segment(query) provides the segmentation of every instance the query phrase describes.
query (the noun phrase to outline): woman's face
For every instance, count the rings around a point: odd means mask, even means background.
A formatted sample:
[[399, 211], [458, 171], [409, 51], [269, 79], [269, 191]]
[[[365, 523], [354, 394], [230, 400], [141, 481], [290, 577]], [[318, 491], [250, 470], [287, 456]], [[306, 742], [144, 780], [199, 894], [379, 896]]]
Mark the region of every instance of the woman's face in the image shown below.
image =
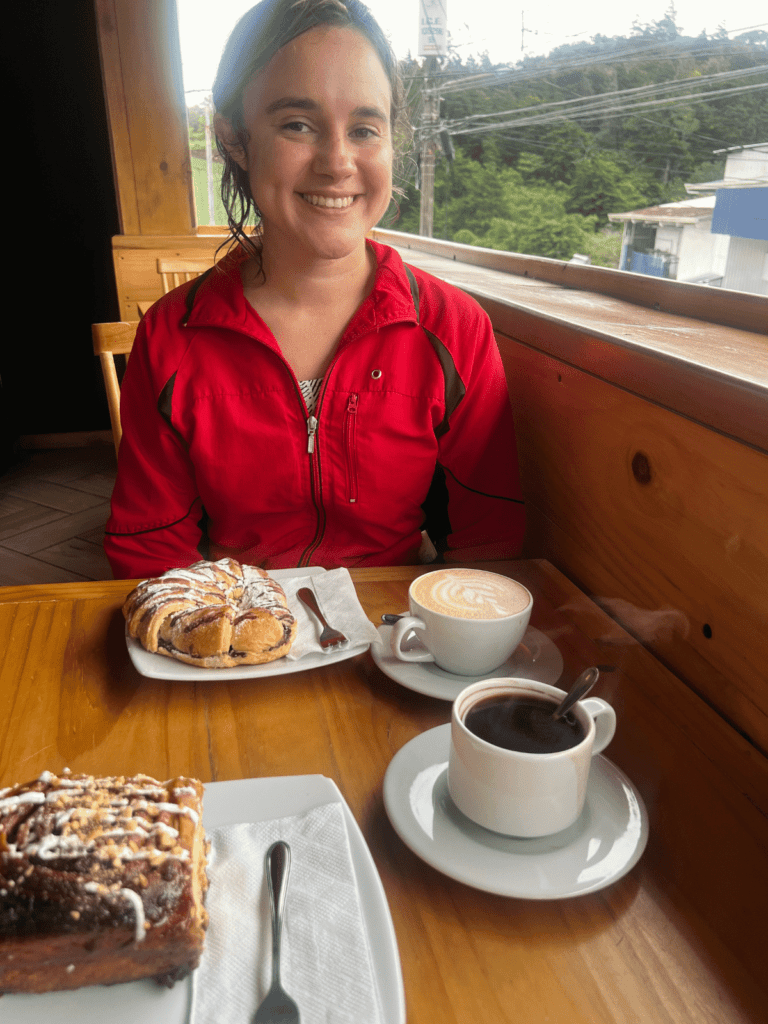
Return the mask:
[[322, 26], [302, 34], [275, 54], [269, 64], [251, 80], [243, 95], [244, 122], [250, 137], [246, 153], [236, 149], [231, 153], [248, 174], [252, 196], [261, 214], [265, 253], [275, 246], [299, 258], [339, 259], [364, 252], [365, 234], [380, 220], [390, 201], [392, 182], [391, 91], [387, 75], [372, 45], [356, 30], [345, 27]]

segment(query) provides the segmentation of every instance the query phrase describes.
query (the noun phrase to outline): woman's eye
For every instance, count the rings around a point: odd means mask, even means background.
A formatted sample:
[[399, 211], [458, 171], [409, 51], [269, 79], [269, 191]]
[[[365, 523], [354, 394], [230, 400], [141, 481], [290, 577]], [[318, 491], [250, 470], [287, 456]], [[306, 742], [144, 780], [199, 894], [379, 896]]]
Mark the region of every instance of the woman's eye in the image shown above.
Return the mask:
[[378, 133], [373, 129], [366, 127], [358, 127], [351, 132], [353, 136], [358, 139], [365, 140], [378, 137]]
[[302, 133], [310, 131], [309, 126], [302, 122], [294, 121], [295, 122], [290, 122], [283, 125], [283, 130], [287, 130], [291, 132]]

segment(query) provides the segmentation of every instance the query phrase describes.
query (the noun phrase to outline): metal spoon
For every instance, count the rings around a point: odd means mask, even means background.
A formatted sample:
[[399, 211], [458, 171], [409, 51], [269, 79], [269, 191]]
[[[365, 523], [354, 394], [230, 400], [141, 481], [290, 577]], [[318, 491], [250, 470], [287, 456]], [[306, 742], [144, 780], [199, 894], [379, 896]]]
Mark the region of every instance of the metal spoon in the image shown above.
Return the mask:
[[583, 671], [573, 684], [569, 692], [555, 710], [552, 716], [555, 719], [562, 717], [568, 712], [575, 703], [586, 695], [592, 688], [599, 678], [600, 673], [597, 667], [590, 667]]
[[272, 983], [269, 991], [259, 1007], [253, 1020], [253, 1024], [300, 1024], [300, 1017], [298, 1007], [282, 988], [280, 980], [280, 950], [282, 919], [291, 858], [290, 846], [282, 841], [278, 841], [271, 846], [267, 852], [265, 860], [272, 916]]

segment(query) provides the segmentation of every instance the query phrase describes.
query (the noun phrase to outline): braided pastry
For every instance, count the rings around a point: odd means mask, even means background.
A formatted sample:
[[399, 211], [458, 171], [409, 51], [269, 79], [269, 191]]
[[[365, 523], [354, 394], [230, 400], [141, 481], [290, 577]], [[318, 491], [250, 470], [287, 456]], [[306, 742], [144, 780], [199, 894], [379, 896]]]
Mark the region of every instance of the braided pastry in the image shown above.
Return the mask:
[[297, 627], [296, 620], [288, 609], [284, 593], [280, 585], [261, 569], [226, 558], [214, 562], [201, 561], [183, 569], [170, 570], [161, 576], [143, 581], [129, 595], [123, 607], [129, 635], [139, 640], [146, 650], [172, 657], [188, 664], [209, 668], [221, 668], [270, 662], [287, 654], [295, 638]]

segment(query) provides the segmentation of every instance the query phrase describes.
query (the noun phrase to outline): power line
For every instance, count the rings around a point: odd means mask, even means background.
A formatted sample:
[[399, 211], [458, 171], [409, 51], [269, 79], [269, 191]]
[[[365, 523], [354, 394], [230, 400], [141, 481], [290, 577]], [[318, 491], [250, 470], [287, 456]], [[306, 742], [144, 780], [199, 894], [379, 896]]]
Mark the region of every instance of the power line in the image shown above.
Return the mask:
[[[452, 134], [464, 134], [478, 126], [478, 122], [489, 118], [523, 114], [534, 110], [538, 115], [560, 108], [574, 108], [578, 106], [589, 111], [598, 111], [606, 104], [618, 98], [629, 97], [638, 98], [657, 95], [661, 93], [674, 93], [690, 87], [694, 83], [698, 85], [707, 83], [722, 82], [768, 72], [768, 65], [761, 65], [753, 68], [705, 75], [663, 83], [658, 83], [602, 93], [592, 96], [583, 96], [494, 112], [478, 114], [446, 123], [444, 127]], [[633, 104], [623, 104], [621, 110], [633, 109]]]
[[[542, 75], [574, 70], [597, 63], [610, 63], [631, 58], [640, 58], [652, 60], [671, 60], [692, 56], [721, 56], [739, 52], [745, 44], [734, 40], [709, 39], [706, 45], [687, 47], [676, 42], [650, 43], [642, 37], [615, 37], [634, 44], [589, 57], [552, 61], [550, 54], [527, 57], [529, 63], [548, 61], [547, 66], [535, 70], [501, 64], [492, 71], [456, 78], [457, 68], [436, 71], [432, 78], [440, 83], [437, 88], [442, 94], [444, 89], [443, 80], [452, 86], [451, 91], [461, 91], [460, 85], [467, 83], [465, 88], [481, 88], [486, 85], [501, 86], [516, 81], [525, 81]], [[419, 67], [415, 73], [403, 75], [403, 82], [423, 81], [423, 70]], [[768, 22], [742, 28], [727, 30], [727, 34], [768, 28]], [[694, 43], [699, 42], [699, 37], [681, 37], [677, 39], [689, 39]], [[595, 42], [592, 36], [593, 45], [601, 45]]]
[[450, 133], [465, 135], [486, 133], [519, 125], [530, 126], [551, 123], [564, 120], [588, 120], [596, 118], [606, 118], [624, 116], [636, 110], [665, 105], [669, 108], [711, 101], [712, 98], [768, 89], [768, 82], [752, 85], [714, 90], [702, 93], [693, 93], [672, 99], [668, 98], [645, 101], [633, 104], [608, 106], [597, 105], [584, 109], [566, 112], [558, 112], [545, 115], [520, 118], [494, 124], [463, 128]]
[[542, 57], [528, 58], [531, 64], [546, 61], [546, 65], [531, 68], [521, 67], [509, 68], [460, 77], [438, 82], [432, 89], [442, 96], [477, 88], [498, 87], [521, 83], [545, 76], [607, 64], [621, 63], [628, 59], [637, 59], [646, 61], [679, 59], [694, 56], [717, 57], [736, 53], [741, 48], [730, 40], [727, 45], [711, 45], [701, 48], [682, 48], [671, 43], [647, 46], [630, 46], [579, 58], [557, 61]]

